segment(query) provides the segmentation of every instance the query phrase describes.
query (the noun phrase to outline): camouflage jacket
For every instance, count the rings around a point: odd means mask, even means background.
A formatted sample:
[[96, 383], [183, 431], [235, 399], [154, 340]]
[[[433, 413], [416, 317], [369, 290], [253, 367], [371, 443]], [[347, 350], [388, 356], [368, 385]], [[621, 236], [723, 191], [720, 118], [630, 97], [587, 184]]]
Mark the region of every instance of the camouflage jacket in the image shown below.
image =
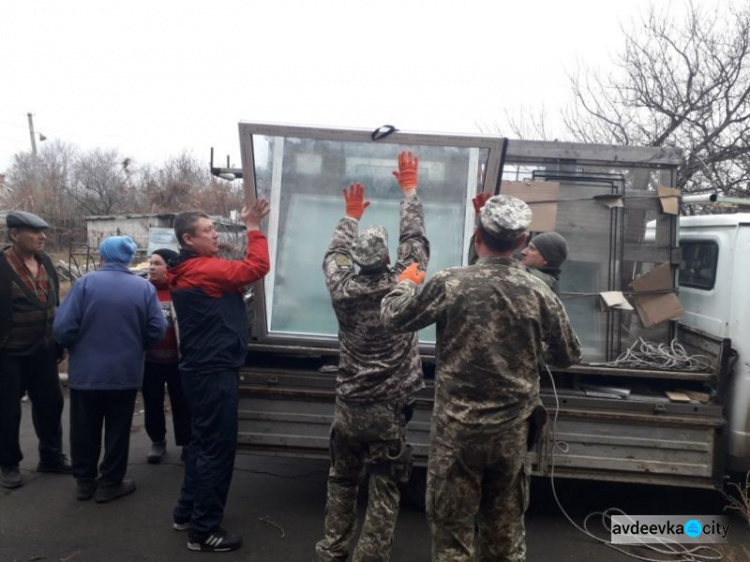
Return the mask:
[[[544, 267], [540, 269], [532, 267], [526, 267], [527, 272], [541, 280], [551, 288], [555, 294], [559, 296], [559, 278], [561, 270], [558, 268]], [[474, 265], [479, 259], [474, 245], [475, 235], [472, 235], [470, 242], [468, 253], [468, 265]], [[520, 260], [520, 252], [516, 251], [514, 257]]]
[[356, 273], [350, 250], [358, 231], [358, 222], [345, 217], [338, 223], [323, 263], [325, 279], [339, 324], [340, 358], [337, 393], [343, 401], [355, 403], [370, 403], [401, 399], [424, 386], [417, 334], [413, 331], [406, 333], [395, 333], [385, 328], [380, 319], [381, 299], [396, 286], [398, 277], [409, 264], [419, 261], [425, 268], [429, 259], [429, 243], [425, 235], [423, 206], [417, 194], [402, 199], [400, 210], [400, 233], [397, 262], [394, 267], [377, 274], [365, 275]]
[[556, 295], [559, 295], [559, 281], [560, 269], [547, 267], [540, 268], [526, 267], [527, 272], [539, 279], [549, 286]]
[[412, 331], [437, 323], [436, 390], [433, 420], [440, 428], [483, 429], [491, 431], [511, 420], [527, 417], [539, 400], [539, 358], [543, 353], [543, 343], [548, 346], [548, 356], [554, 364], [564, 367], [580, 360], [580, 345], [561, 302], [545, 284], [530, 275], [518, 261], [507, 258], [488, 258], [468, 267], [447, 269], [437, 273], [420, 290], [412, 283], [401, 283], [382, 300], [382, 319], [386, 326], [397, 331]]

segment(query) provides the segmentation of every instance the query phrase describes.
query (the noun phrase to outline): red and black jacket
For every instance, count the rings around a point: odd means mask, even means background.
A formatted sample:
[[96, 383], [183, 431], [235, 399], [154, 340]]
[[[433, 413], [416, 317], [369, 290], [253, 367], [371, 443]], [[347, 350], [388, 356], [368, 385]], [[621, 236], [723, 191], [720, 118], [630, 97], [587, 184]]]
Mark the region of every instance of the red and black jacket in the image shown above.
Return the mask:
[[170, 290], [179, 328], [180, 350], [180, 370], [184, 372], [215, 372], [242, 367], [247, 351], [247, 318], [242, 295], [247, 285], [262, 278], [270, 269], [267, 239], [260, 231], [249, 231], [248, 235], [247, 256], [242, 260], [232, 261], [214, 257], [205, 257], [183, 250], [175, 261], [170, 263], [169, 274]]

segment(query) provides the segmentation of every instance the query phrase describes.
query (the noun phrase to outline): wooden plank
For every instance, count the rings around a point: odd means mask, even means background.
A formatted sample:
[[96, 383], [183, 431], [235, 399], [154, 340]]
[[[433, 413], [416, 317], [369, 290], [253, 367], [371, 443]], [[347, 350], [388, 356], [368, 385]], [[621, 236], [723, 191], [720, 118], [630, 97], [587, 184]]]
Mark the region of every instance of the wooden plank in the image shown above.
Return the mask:
[[693, 391], [692, 390], [680, 389], [680, 393], [681, 392], [687, 395], [690, 399], [698, 401], [702, 403], [706, 403], [706, 404], [711, 402], [711, 397], [708, 393]]
[[680, 403], [690, 403], [691, 399], [687, 394], [681, 392], [673, 391], [665, 391], [666, 396], [668, 397], [670, 401]]

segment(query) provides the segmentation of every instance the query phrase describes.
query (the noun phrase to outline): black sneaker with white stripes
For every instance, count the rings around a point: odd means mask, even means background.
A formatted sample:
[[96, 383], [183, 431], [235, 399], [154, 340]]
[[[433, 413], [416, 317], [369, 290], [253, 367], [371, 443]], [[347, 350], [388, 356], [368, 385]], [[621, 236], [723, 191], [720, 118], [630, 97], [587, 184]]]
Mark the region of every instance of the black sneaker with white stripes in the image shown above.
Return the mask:
[[236, 550], [242, 546], [242, 540], [240, 536], [234, 535], [230, 535], [220, 527], [209, 533], [196, 533], [190, 530], [187, 546], [192, 551], [215, 552], [226, 552]]

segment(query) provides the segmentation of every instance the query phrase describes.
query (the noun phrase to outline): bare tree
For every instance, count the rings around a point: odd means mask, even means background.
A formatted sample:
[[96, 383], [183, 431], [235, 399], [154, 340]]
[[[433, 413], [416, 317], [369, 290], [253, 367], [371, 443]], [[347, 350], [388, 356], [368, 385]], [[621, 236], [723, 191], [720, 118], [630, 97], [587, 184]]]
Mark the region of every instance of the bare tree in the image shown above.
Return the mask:
[[53, 141], [44, 145], [36, 159], [30, 152], [14, 153], [7, 176], [7, 192], [4, 197], [3, 204], [9, 207], [29, 210], [54, 218], [64, 211], [65, 203], [65, 192], [69, 184], [71, 168], [77, 151], [73, 145], [57, 141]]
[[585, 68], [571, 77], [574, 103], [565, 116], [565, 126], [575, 140], [585, 142], [679, 148], [683, 150], [684, 164], [678, 173], [677, 186], [686, 191], [718, 190], [726, 193], [748, 184], [750, 173], [750, 3], [739, 9], [729, 8], [711, 13], [695, 4], [691, 4], [683, 20], [676, 19], [667, 12], [657, 12], [653, 7], [639, 27], [625, 33], [625, 45], [615, 73], [605, 75]]
[[522, 107], [518, 114], [511, 114], [507, 109], [505, 112], [505, 120], [511, 133], [517, 138], [526, 139], [553, 140], [547, 125], [547, 111], [544, 105], [535, 110], [527, 107]]
[[207, 165], [201, 164], [191, 153], [184, 152], [166, 161], [162, 167], [148, 170], [143, 179], [144, 187], [149, 202], [152, 208], [159, 211], [172, 212], [195, 208], [194, 198], [200, 192], [210, 186], [211, 178]]
[[51, 140], [42, 147], [36, 159], [30, 152], [23, 152], [13, 155], [7, 178], [7, 188], [0, 201], [0, 205], [5, 208], [26, 210], [39, 214], [53, 226], [48, 243], [52, 246], [65, 246], [75, 237], [77, 228], [82, 228], [77, 219], [76, 203], [69, 195], [73, 165], [77, 152], [76, 148], [71, 144]]
[[134, 171], [132, 166], [132, 162], [129, 158], [125, 158], [116, 150], [95, 149], [78, 156], [73, 166], [72, 181], [69, 192], [84, 213], [90, 215], [104, 215], [131, 211], [135, 205], [135, 197], [136, 191], [133, 184]]
[[212, 177], [211, 178], [208, 186], [193, 196], [193, 207], [204, 211], [211, 214], [229, 217], [233, 210], [239, 211], [244, 204], [244, 193], [241, 180], [235, 183]]

